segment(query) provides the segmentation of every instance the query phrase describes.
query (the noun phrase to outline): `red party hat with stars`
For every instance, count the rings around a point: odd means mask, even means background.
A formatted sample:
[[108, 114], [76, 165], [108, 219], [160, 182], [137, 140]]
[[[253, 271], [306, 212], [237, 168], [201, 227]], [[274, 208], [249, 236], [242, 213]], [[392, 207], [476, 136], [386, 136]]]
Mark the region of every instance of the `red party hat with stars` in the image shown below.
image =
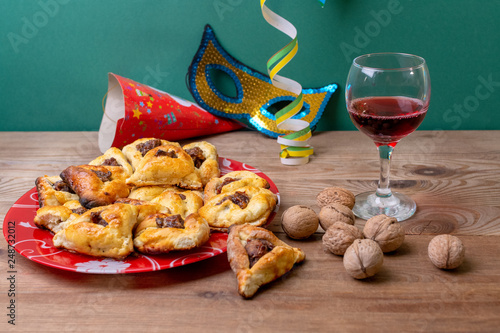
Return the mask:
[[108, 79], [108, 91], [106, 103], [99, 133], [99, 148], [103, 153], [112, 146], [120, 148], [140, 138], [151, 137], [174, 141], [200, 136], [225, 132], [243, 128], [240, 124], [225, 118], [215, 116], [193, 103], [159, 90], [109, 72]]

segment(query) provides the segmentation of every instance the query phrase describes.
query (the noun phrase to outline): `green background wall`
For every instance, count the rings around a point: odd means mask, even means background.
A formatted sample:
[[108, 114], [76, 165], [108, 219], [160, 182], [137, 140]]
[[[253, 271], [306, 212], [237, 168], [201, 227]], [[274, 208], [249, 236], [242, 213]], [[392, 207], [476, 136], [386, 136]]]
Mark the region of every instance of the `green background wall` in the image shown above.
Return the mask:
[[[262, 17], [259, 0], [0, 0], [0, 130], [55, 130], [59, 131], [98, 130], [102, 115], [102, 100], [107, 90], [107, 73], [112, 72], [193, 101], [185, 83], [187, 69], [198, 47], [205, 24], [211, 24], [223, 47], [239, 61], [264, 73], [267, 59], [289, 41], [287, 37], [267, 24]], [[500, 129], [500, 1], [438, 0], [327, 0], [323, 9], [316, 0], [268, 0], [268, 6], [294, 24], [298, 30], [299, 53], [280, 74], [297, 80], [306, 88], [317, 87], [335, 82], [341, 86], [331, 100], [317, 130], [350, 130], [354, 128], [347, 115], [343, 98], [346, 77], [352, 60], [357, 55], [373, 52], [394, 51], [417, 54], [426, 58], [431, 73], [432, 89], [431, 107], [421, 129], [434, 130]]]

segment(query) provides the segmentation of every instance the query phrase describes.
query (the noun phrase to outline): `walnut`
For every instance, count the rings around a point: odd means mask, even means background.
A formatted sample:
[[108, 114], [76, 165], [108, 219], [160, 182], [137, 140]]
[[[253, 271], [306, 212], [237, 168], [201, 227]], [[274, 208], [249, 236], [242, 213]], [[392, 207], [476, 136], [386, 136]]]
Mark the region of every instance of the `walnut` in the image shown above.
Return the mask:
[[428, 254], [431, 261], [435, 266], [441, 269], [452, 269], [456, 268], [461, 265], [464, 260], [465, 252], [465, 248], [462, 242], [458, 237], [447, 234], [443, 234], [434, 237], [430, 242], [428, 246]]
[[282, 228], [289, 237], [293, 239], [305, 239], [311, 236], [318, 228], [319, 224], [319, 220], [317, 215], [314, 210], [309, 207], [301, 205], [297, 205], [289, 208], [282, 214], [281, 220]]
[[363, 279], [375, 275], [381, 268], [383, 264], [383, 253], [378, 244], [374, 241], [370, 239], [357, 239], [347, 249], [344, 255], [343, 263], [346, 270], [354, 279]]
[[328, 187], [319, 193], [316, 198], [318, 206], [323, 207], [332, 203], [339, 203], [348, 207], [351, 209], [353, 208], [355, 203], [355, 199], [354, 195], [350, 191], [340, 187]]
[[326, 231], [333, 223], [338, 222], [342, 222], [350, 225], [354, 225], [355, 221], [355, 216], [351, 209], [348, 207], [339, 203], [332, 203], [321, 208], [320, 213], [318, 214], [320, 226]]
[[403, 228], [396, 218], [387, 216], [382, 214], [373, 217], [367, 220], [363, 230], [364, 236], [377, 242], [384, 253], [394, 251], [401, 246], [405, 238], [405, 232]]
[[334, 222], [326, 231], [322, 238], [324, 247], [334, 254], [339, 255], [344, 255], [346, 250], [356, 239], [360, 239], [364, 238], [363, 234], [360, 229], [359, 229], [353, 225], [347, 224], [343, 222]]

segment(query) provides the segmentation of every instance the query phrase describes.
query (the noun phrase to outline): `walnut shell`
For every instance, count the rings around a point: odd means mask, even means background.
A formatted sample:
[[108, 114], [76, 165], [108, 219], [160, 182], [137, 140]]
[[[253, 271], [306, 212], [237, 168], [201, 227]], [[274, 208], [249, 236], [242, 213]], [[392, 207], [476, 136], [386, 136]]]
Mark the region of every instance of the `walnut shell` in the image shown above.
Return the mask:
[[355, 198], [352, 192], [343, 188], [339, 187], [328, 187], [319, 193], [316, 198], [318, 206], [323, 207], [332, 203], [339, 203], [348, 207], [351, 209], [354, 207], [355, 202]]
[[374, 241], [370, 239], [357, 239], [347, 249], [344, 255], [343, 261], [344, 267], [351, 276], [356, 279], [363, 279], [375, 275], [381, 268], [383, 264], [383, 253], [378, 244]]
[[339, 203], [332, 203], [321, 208], [320, 213], [318, 214], [320, 226], [326, 231], [330, 226], [336, 222], [342, 222], [350, 225], [354, 225], [355, 221], [355, 216], [351, 209], [348, 207]]
[[356, 239], [360, 239], [364, 238], [362, 231], [358, 228], [353, 225], [347, 224], [343, 222], [334, 222], [326, 231], [322, 238], [323, 243], [324, 247], [334, 254], [337, 255], [343, 255], [347, 249]]
[[394, 251], [400, 247], [404, 241], [405, 237], [405, 232], [403, 228], [396, 218], [387, 216], [382, 214], [383, 215], [378, 215], [371, 218], [366, 221], [363, 231], [365, 237], [373, 240], [377, 242], [384, 253]]
[[428, 255], [432, 263], [437, 267], [441, 269], [452, 269], [456, 268], [462, 264], [464, 260], [465, 254], [465, 248], [462, 242], [458, 237], [447, 234], [443, 234], [434, 237], [430, 242], [428, 246]]
[[306, 206], [301, 205], [297, 205], [289, 208], [282, 214], [281, 218], [281, 222], [282, 228], [287, 235], [289, 237], [293, 239], [305, 239], [311, 236], [318, 228], [319, 224], [319, 220], [317, 215], [315, 211], [311, 208]]

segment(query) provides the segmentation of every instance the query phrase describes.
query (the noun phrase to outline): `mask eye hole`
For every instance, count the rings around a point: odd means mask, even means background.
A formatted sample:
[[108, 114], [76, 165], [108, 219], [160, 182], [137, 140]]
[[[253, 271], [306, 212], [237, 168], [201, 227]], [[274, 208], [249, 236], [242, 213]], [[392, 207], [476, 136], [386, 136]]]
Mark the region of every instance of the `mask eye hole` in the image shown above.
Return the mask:
[[[274, 115], [282, 109], [284, 108], [292, 102], [288, 100], [284, 100], [282, 101], [278, 101], [272, 104], [271, 103], [267, 109], [268, 112]], [[302, 111], [304, 108], [301, 110]]]
[[[261, 113], [268, 118], [272, 120], [276, 120], [276, 113], [291, 103], [294, 99], [294, 97], [288, 96], [283, 96], [274, 99], [265, 104], [261, 109]], [[292, 117], [292, 119], [302, 119], [310, 113], [310, 106], [308, 103], [304, 102], [301, 110], [297, 114]]]
[[243, 91], [241, 83], [239, 79], [232, 70], [224, 66], [212, 64], [213, 65], [207, 65], [205, 70], [205, 74], [207, 82], [211, 89], [218, 97], [227, 102], [236, 103], [241, 103], [243, 96]]

